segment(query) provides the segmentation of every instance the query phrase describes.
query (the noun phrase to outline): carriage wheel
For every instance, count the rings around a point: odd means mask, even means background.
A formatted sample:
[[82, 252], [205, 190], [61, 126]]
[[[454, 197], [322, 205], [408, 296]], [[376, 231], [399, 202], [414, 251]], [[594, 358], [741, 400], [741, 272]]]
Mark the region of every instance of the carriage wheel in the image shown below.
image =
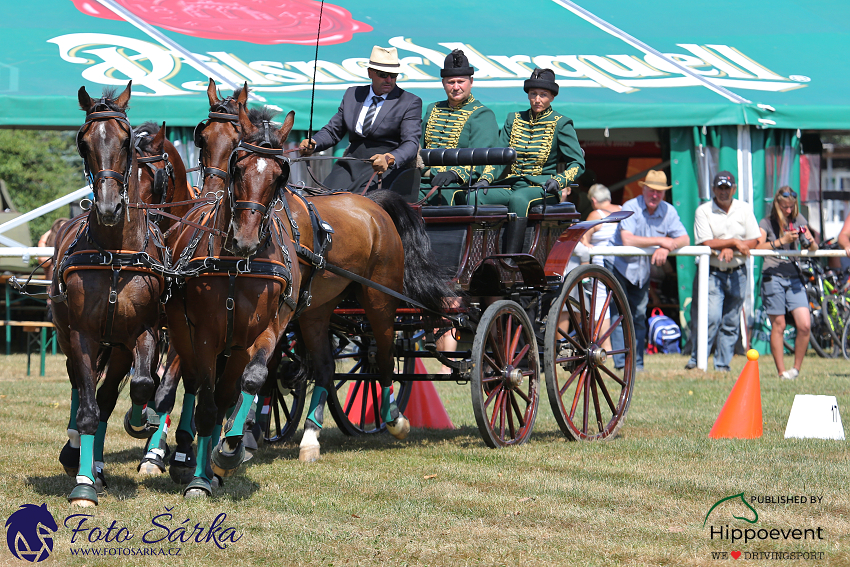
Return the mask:
[[295, 334], [289, 331], [284, 338], [285, 343], [281, 345], [283, 353], [288, 360], [284, 359], [279, 363], [274, 372], [271, 372], [260, 394], [261, 401], [269, 397], [269, 406], [266, 413], [260, 416], [260, 421], [265, 442], [272, 443], [285, 442], [293, 436], [299, 425], [305, 407], [307, 396], [307, 384], [302, 380], [299, 384], [293, 380], [300, 359], [295, 353]]
[[[381, 386], [377, 379], [357, 377], [361, 374], [378, 374], [377, 365], [370, 362], [369, 350], [372, 343], [370, 337], [356, 336], [348, 336], [335, 333], [334, 357], [338, 365], [347, 363], [352, 366], [346, 370], [347, 378], [334, 381], [332, 390], [328, 393], [328, 407], [338, 427], [344, 434], [352, 436], [379, 433], [386, 430], [386, 425], [380, 416]], [[410, 396], [411, 382], [394, 381], [392, 386], [399, 412], [404, 413]], [[415, 358], [399, 358], [401, 366], [399, 372], [412, 375], [415, 368]]]
[[[571, 271], [566, 277], [559, 297], [552, 305], [547, 320], [544, 353], [544, 363], [549, 400], [557, 422], [569, 440], [598, 440], [612, 437], [622, 425], [629, 406], [634, 384], [635, 368], [635, 337], [632, 313], [621, 285], [610, 271], [598, 265], [588, 264]], [[613, 349], [607, 341], [615, 331], [622, 331], [624, 345]], [[622, 368], [615, 368], [614, 354], [624, 356]], [[600, 314], [611, 313], [608, 324]]]
[[530, 437], [538, 409], [540, 372], [538, 350], [533, 327], [527, 315], [520, 305], [512, 301], [502, 300], [494, 303], [487, 308], [478, 325], [473, 344], [471, 385], [472, 403], [479, 430], [486, 444], [493, 448], [524, 444]]

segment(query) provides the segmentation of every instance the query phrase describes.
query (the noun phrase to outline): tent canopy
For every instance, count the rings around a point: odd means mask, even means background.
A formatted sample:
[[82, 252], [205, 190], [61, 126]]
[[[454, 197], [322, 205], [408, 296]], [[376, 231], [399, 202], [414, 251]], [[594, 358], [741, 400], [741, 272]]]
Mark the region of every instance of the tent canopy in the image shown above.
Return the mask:
[[[789, 0], [716, 1], [708, 5], [656, 0], [651, 10], [618, 0], [529, 0], [520, 4], [506, 0], [369, 3], [341, 0], [323, 4], [312, 0], [257, 0], [241, 5], [195, 0], [41, 0], [36, 7], [20, 2], [6, 6], [5, 45], [0, 60], [0, 126], [74, 127], [83, 122], [75, 94], [82, 84], [96, 97], [104, 85], [122, 88], [133, 79], [132, 122], [165, 121], [171, 126], [192, 126], [205, 117], [207, 80], [213, 75], [225, 94], [246, 81], [262, 102], [296, 112], [296, 128], [306, 130], [310, 121], [312, 75], [317, 66], [313, 128], [322, 127], [336, 110], [344, 88], [366, 82], [365, 64], [373, 45], [396, 46], [403, 65], [400, 86], [419, 95], [425, 103], [444, 98], [438, 72], [448, 51], [462, 47], [475, 68], [475, 96], [494, 110], [500, 122], [507, 113], [528, 107], [522, 84], [535, 66], [555, 69], [561, 88], [554, 107], [574, 119], [577, 128], [626, 128], [748, 124], [779, 128], [850, 129], [850, 70], [844, 54], [849, 40], [850, 3], [834, 0], [800, 3]], [[321, 9], [322, 33], [316, 58], [316, 33]]]

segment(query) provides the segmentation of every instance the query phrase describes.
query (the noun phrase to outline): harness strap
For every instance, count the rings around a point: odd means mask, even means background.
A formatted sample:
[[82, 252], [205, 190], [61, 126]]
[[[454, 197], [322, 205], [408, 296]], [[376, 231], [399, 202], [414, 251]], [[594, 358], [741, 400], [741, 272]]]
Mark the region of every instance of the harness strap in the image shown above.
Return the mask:
[[108, 300], [106, 322], [106, 326], [103, 340], [102, 338], [101, 343], [107, 346], [112, 344], [111, 340], [112, 336], [117, 300], [117, 288], [120, 271], [119, 267], [113, 266], [112, 270], [113, 273]]
[[229, 281], [228, 296], [225, 303], [226, 313], [226, 341], [224, 353], [223, 353], [225, 357], [230, 357], [231, 353], [234, 322], [235, 300], [234, 301], [235, 291], [235, 285], [237, 274], [230, 273], [229, 276]]

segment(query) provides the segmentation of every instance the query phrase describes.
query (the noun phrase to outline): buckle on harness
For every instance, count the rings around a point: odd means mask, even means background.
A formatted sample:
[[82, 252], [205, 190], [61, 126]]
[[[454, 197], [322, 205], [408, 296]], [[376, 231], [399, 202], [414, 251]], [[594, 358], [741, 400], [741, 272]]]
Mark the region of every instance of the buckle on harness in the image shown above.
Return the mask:
[[107, 265], [111, 264], [113, 260], [113, 256], [111, 252], [107, 251], [104, 253], [107, 255], [101, 254], [101, 265]]
[[225, 305], [227, 310], [229, 311], [233, 311], [235, 305], [234, 298], [228, 298], [226, 300]]
[[108, 300], [110, 304], [114, 304], [117, 303], [117, 291], [115, 290], [111, 290], [109, 294], [109, 296]]
[[[250, 265], [250, 258], [244, 258], [237, 261], [236, 266], [237, 273], [243, 274], [246, 273], [250, 273], [251, 270]], [[244, 269], [239, 266], [244, 263]]]

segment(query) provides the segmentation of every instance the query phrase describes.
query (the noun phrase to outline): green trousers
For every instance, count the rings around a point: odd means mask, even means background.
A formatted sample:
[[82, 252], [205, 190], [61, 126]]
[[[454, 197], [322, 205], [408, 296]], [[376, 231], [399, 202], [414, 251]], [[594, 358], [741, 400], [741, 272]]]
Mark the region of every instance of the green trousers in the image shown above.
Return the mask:
[[[537, 204], [542, 204], [544, 198], [548, 198], [547, 203], [556, 203], [560, 201], [553, 195], [546, 196], [542, 187], [538, 186], [531, 186], [519, 181], [510, 188], [489, 188], [486, 195], [480, 188], [477, 192], [478, 204], [497, 204], [506, 205], [511, 213], [515, 213], [520, 218], [527, 217], [531, 207]], [[475, 200], [475, 195], [470, 198]]]

